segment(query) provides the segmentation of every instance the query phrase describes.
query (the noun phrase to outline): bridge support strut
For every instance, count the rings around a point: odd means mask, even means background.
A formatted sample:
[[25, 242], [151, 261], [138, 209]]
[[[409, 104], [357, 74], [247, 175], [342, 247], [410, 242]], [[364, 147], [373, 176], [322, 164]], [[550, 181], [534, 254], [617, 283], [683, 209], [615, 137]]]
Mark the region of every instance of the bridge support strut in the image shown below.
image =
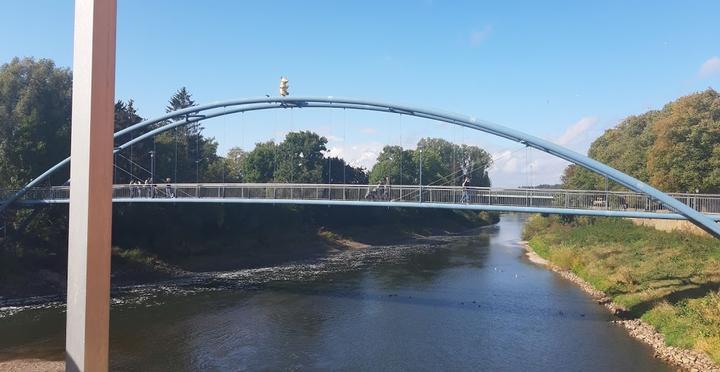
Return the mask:
[[72, 156], [69, 219], [68, 268], [66, 339], [66, 371], [108, 371], [109, 353], [110, 270], [112, 198], [115, 65], [116, 13], [116, 0], [75, 0], [75, 12], [71, 156]]

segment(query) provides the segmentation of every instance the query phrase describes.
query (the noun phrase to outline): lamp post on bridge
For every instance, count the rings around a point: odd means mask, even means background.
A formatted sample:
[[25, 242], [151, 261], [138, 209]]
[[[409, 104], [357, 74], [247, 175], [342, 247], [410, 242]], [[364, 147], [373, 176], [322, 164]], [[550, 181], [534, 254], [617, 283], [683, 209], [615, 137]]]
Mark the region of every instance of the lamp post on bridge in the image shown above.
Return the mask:
[[152, 184], [156, 183], [154, 182], [155, 170], [155, 156], [156, 152], [154, 150], [150, 150], [152, 151], [149, 151], [151, 163], [150, 166], [151, 177], [150, 178], [150, 183]]
[[422, 181], [423, 169], [423, 146], [421, 142], [418, 146], [419, 154], [419, 202], [422, 203], [422, 185], [423, 185]]

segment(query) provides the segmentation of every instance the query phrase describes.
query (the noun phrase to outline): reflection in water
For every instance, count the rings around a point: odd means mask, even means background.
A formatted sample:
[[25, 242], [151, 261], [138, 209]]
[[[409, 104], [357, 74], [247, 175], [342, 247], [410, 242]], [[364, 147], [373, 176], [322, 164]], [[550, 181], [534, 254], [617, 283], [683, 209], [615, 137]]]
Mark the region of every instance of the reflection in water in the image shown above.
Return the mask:
[[[578, 289], [546, 270], [529, 263], [516, 243], [523, 221], [515, 216], [505, 216], [499, 226], [483, 229], [472, 236], [445, 238], [445, 242], [431, 249], [407, 250], [402, 257], [390, 254], [356, 270], [342, 270], [314, 276], [309, 280], [291, 277], [266, 283], [256, 290], [238, 289], [156, 298], [156, 306], [130, 305], [114, 307], [111, 320], [111, 365], [117, 370], [363, 370], [570, 370], [596, 371], [619, 370], [668, 370], [666, 366], [653, 358], [649, 349], [629, 338], [622, 329], [608, 322], [608, 313]], [[62, 314], [54, 310], [43, 312], [28, 312], [0, 321], [0, 333], [18, 335], [10, 344], [38, 348], [39, 343], [62, 346]], [[21, 337], [19, 329], [32, 330]]]

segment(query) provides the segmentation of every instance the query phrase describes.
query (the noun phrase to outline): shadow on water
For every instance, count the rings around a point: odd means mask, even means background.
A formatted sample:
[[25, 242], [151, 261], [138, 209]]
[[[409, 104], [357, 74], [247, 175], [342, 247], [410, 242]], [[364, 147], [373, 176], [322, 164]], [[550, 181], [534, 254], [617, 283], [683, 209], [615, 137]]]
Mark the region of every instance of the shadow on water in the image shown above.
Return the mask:
[[485, 266], [485, 262], [489, 255], [488, 237], [484, 232], [477, 236], [458, 236], [438, 247], [423, 254], [408, 256], [406, 260], [399, 264], [381, 265], [373, 269], [376, 278], [389, 288], [400, 287], [410, 282], [416, 285], [433, 283], [439, 275], [443, 274], [443, 269], [450, 267], [466, 267], [481, 269]]

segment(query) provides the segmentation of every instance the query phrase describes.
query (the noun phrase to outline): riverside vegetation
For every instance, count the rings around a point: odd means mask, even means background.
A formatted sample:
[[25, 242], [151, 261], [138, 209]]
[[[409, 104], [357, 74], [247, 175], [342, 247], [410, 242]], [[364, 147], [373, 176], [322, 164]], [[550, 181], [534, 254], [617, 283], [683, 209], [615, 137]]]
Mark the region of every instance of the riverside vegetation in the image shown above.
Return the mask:
[[677, 232], [661, 232], [650, 227], [638, 226], [627, 220], [599, 218], [567, 218], [534, 216], [526, 225], [523, 235], [537, 254], [558, 266], [571, 271], [590, 284], [610, 297], [612, 301], [626, 309], [630, 316], [639, 318], [656, 328], [663, 335], [668, 345], [697, 350], [707, 353], [716, 363], [720, 363], [720, 249], [720, 240], [709, 237]]
[[[113, 211], [113, 283], [132, 283], [161, 279], [180, 271], [237, 269], [312, 257], [342, 246], [342, 242], [354, 240], [366, 242], [401, 239], [436, 228], [453, 231], [495, 222], [498, 216], [450, 211], [416, 211], [392, 209], [221, 205], [115, 205]], [[373, 184], [388, 177], [392, 184], [419, 184], [419, 168], [422, 164], [423, 184], [459, 184], [464, 173], [471, 177], [473, 186], [490, 186], [487, 168], [493, 163], [490, 154], [478, 147], [454, 144], [442, 139], [422, 138], [418, 145], [423, 147], [422, 162], [417, 151], [396, 146], [385, 146], [371, 170], [349, 165], [343, 158], [328, 156], [327, 138], [309, 131], [289, 132], [283, 140], [258, 143], [251, 149], [231, 148], [227, 154], [218, 154], [218, 141], [203, 134], [203, 122], [177, 128], [135, 145], [115, 158], [117, 168], [113, 179], [116, 184], [143, 181], [153, 176], [156, 182], [169, 178], [174, 182], [328, 183]], [[70, 124], [72, 77], [70, 69], [57, 67], [48, 59], [16, 58], [0, 67], [0, 199], [6, 197], [2, 190], [17, 189], [68, 155], [70, 147]], [[7, 238], [0, 240], [0, 298], [64, 292], [67, 252], [67, 206], [50, 206], [31, 210], [13, 210], [0, 216], [8, 231]], [[131, 99], [115, 104], [115, 131], [124, 129], [143, 120]], [[167, 113], [196, 105], [189, 91], [183, 86], [170, 98], [166, 109]], [[69, 174], [67, 167], [50, 180], [49, 184], [60, 185], [67, 181]], [[254, 254], [261, 250], [275, 252], [272, 259]], [[151, 176], [150, 151], [155, 153], [155, 172]], [[116, 139], [118, 145], [141, 133]], [[291, 254], [283, 247], [294, 247]]]
[[[607, 294], [615, 303], [626, 308], [630, 315], [642, 319], [663, 334], [667, 344], [706, 352], [716, 363], [720, 361], [720, 240], [705, 236], [698, 236], [685, 232], [662, 232], [649, 227], [636, 226], [628, 220], [613, 219], [537, 217], [530, 219], [525, 228], [524, 237], [536, 253], [558, 266], [571, 271], [597, 289]], [[712, 89], [678, 98], [661, 108], [636, 116], [630, 116], [614, 128], [609, 129], [590, 145], [589, 156], [633, 176], [666, 192], [720, 192], [720, 94]], [[603, 178], [572, 164], [564, 172], [563, 187], [571, 189], [602, 189], [606, 183]], [[610, 189], [622, 190], [621, 186], [610, 182]]]

